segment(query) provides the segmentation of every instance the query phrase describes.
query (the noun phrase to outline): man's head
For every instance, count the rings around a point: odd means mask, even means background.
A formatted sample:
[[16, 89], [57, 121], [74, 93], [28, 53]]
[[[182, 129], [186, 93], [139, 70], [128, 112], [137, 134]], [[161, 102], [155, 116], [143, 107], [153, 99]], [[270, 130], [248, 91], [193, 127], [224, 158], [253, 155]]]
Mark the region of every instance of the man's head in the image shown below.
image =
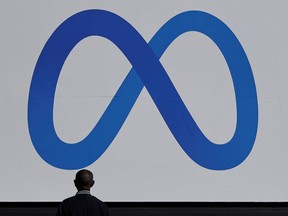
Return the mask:
[[91, 171], [83, 169], [83, 170], [78, 171], [75, 178], [74, 183], [78, 191], [83, 190], [90, 190], [90, 188], [94, 185], [93, 174]]

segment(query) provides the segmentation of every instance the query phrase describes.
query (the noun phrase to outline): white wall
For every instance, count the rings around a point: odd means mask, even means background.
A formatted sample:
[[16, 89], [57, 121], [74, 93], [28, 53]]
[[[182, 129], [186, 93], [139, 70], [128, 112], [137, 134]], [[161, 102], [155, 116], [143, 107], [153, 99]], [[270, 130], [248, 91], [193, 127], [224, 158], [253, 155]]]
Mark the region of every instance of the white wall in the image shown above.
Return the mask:
[[[258, 132], [254, 146], [248, 158], [238, 166], [230, 170], [217, 171], [206, 169], [193, 162], [180, 147], [166, 125], [145, 87], [123, 126], [114, 140], [107, 150], [98, 160], [88, 167], [95, 175], [96, 183], [93, 193], [105, 201], [271, 201], [288, 201], [288, 195], [286, 166], [288, 162], [287, 130], [288, 114], [287, 62], [288, 50], [287, 41], [288, 1], [256, 0], [233, 1], [225, 0], [218, 1], [132, 0], [110, 1], [70, 1], [2, 0], [0, 4], [0, 59], [0, 168], [1, 172], [0, 201], [57, 201], [74, 194], [73, 179], [76, 171], [58, 169], [43, 161], [34, 148], [28, 131], [27, 112], [29, 88], [35, 65], [42, 49], [49, 37], [62, 22], [75, 13], [88, 9], [104, 9], [118, 14], [130, 23], [142, 36], [148, 42], [162, 25], [175, 15], [188, 10], [199, 10], [207, 12], [217, 17], [229, 26], [241, 43], [249, 59], [254, 75], [258, 98], [259, 115]], [[234, 90], [228, 67], [220, 51], [208, 37], [195, 32], [182, 35], [172, 43], [160, 60], [193, 117], [205, 135], [215, 143], [224, 143], [230, 140], [234, 133], [236, 122], [236, 110]], [[57, 85], [54, 110], [54, 124], [58, 135], [63, 140], [71, 143], [81, 141], [91, 131], [130, 69], [130, 64], [120, 50], [107, 40], [99, 37], [90, 37], [80, 42], [73, 50], [66, 60]]]

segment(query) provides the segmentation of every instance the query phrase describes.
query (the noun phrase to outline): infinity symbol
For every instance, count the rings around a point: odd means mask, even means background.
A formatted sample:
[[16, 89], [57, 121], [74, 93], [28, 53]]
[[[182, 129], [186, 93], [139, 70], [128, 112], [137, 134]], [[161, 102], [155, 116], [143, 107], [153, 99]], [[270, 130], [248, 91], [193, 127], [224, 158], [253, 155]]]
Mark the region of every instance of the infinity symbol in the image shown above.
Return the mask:
[[[78, 169], [89, 165], [95, 161], [104, 153], [119, 131], [133, 106], [143, 87], [145, 86], [170, 130], [181, 147], [193, 161], [206, 168], [216, 170], [223, 170], [232, 168], [242, 163], [249, 154], [254, 144], [257, 131], [258, 117], [258, 110], [256, 90], [252, 71], [246, 55], [239, 41], [230, 29], [219, 19], [205, 12], [195, 11], [184, 12], [170, 19], [154, 36], [148, 45], [140, 34], [126, 21], [120, 17], [110, 12], [101, 10], [87, 10], [74, 15], [61, 24], [51, 36], [45, 45], [38, 59], [31, 82], [28, 105], [28, 120], [30, 135], [35, 148], [40, 156], [48, 163], [53, 166], [64, 169]], [[53, 123], [53, 108], [55, 92], [59, 75], [66, 58], [78, 42], [85, 38], [94, 35], [101, 36], [110, 40], [121, 50], [133, 66], [100, 119], [94, 128], [85, 139], [76, 144], [71, 145], [64, 142], [57, 136]], [[197, 31], [209, 37], [220, 49], [228, 65], [232, 78], [235, 92], [237, 112], [237, 122], [235, 132], [231, 140], [225, 144], [218, 145], [208, 140], [199, 128], [190, 114], [160, 62], [159, 59], [169, 45], [180, 35], [190, 31]]]

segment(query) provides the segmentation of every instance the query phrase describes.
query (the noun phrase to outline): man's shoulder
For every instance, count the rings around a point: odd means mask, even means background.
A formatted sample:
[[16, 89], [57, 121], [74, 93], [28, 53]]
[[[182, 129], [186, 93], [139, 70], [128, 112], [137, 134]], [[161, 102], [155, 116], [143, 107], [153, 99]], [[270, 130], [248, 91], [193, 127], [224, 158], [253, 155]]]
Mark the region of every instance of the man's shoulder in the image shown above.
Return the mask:
[[61, 203], [63, 204], [71, 202], [76, 199], [76, 198], [75, 194], [74, 196], [69, 197], [63, 200], [62, 201]]
[[63, 203], [69, 203], [78, 202], [80, 200], [89, 200], [96, 203], [103, 204], [105, 203], [96, 197], [90, 194], [76, 194], [76, 195], [69, 197], [63, 200]]
[[[89, 209], [89, 211], [94, 213], [91, 215], [100, 215], [107, 216], [108, 214], [108, 208], [106, 204], [102, 201], [96, 197], [88, 194], [77, 195], [67, 198], [63, 200], [59, 207], [58, 212], [74, 212], [76, 216], [77, 215], [82, 215], [78, 212]], [[64, 214], [60, 214], [60, 213], [57, 215], [66, 215]]]

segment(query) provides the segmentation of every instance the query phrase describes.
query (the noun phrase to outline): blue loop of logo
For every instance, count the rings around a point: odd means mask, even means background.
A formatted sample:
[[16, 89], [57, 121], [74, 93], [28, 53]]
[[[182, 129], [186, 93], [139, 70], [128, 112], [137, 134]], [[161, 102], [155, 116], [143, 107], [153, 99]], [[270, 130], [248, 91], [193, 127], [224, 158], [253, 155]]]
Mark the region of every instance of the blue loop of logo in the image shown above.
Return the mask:
[[[219, 19], [207, 13], [199, 11], [190, 11], [179, 14], [168, 21], [154, 36], [148, 44], [136, 30], [126, 21], [117, 15], [103, 10], [87, 10], [73, 15], [61, 24], [51, 36], [45, 45], [38, 59], [31, 82], [28, 105], [28, 120], [30, 135], [35, 148], [40, 156], [50, 165], [63, 169], [78, 169], [89, 165], [95, 161], [104, 153], [119, 131], [133, 106], [143, 87], [145, 86], [173, 135], [182, 148], [191, 159], [203, 167], [214, 170], [223, 170], [232, 168], [243, 162], [249, 154], [254, 144], [257, 131], [258, 119], [258, 108], [256, 90], [252, 71], [246, 55], [239, 41], [230, 29]], [[190, 114], [160, 62], [159, 59], [171, 43], [180, 35], [190, 31], [197, 31], [209, 37], [220, 49], [228, 65], [232, 77], [235, 93], [237, 112], [237, 122], [235, 132], [230, 141], [225, 144], [219, 145], [209, 141], [199, 128]], [[108, 39], [120, 49], [133, 66], [98, 122], [86, 138], [75, 144], [68, 144], [64, 142], [57, 136], [53, 123], [53, 108], [55, 92], [59, 75], [62, 67], [68, 55], [78, 42], [89, 36], [100, 36]]]

